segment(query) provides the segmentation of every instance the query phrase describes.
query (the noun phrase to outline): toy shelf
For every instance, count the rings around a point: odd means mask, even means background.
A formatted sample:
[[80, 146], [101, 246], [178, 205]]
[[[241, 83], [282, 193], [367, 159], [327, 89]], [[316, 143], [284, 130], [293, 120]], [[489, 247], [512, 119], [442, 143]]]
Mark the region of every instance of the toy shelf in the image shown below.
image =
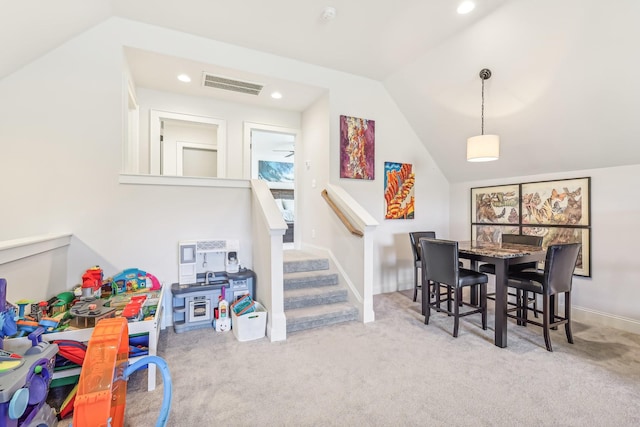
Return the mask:
[[[139, 334], [148, 334], [148, 355], [157, 355], [157, 346], [162, 323], [164, 295], [166, 286], [162, 286], [155, 315], [152, 319], [127, 323], [129, 336]], [[59, 340], [64, 339], [84, 342], [88, 342], [95, 328], [91, 327], [44, 334], [43, 333], [42, 338], [47, 341]], [[147, 368], [148, 370], [148, 378], [147, 385], [148, 391], [154, 390], [156, 385], [156, 364], [150, 363]], [[4, 340], [5, 348], [16, 348], [16, 345], [23, 345], [30, 342], [27, 337]], [[74, 375], [79, 375], [81, 368], [75, 368], [53, 373], [53, 379], [68, 377]], [[139, 356], [128, 359], [130, 364], [145, 356]]]

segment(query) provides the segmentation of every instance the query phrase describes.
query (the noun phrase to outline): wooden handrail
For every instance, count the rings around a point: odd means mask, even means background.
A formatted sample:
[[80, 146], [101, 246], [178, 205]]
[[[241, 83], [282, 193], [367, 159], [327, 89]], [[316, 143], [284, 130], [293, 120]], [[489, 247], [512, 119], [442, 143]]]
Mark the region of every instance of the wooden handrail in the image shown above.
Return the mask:
[[340, 219], [345, 226], [351, 234], [361, 237], [365, 234], [353, 226], [349, 220], [339, 208], [331, 199], [326, 189], [321, 192], [322, 196], [327, 202], [332, 209]]

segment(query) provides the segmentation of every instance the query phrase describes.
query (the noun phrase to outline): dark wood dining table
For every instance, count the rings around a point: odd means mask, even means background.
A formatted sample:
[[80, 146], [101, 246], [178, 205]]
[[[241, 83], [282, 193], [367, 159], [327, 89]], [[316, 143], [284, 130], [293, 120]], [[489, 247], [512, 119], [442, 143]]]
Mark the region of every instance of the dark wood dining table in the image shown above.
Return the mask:
[[[508, 280], [507, 272], [510, 265], [532, 262], [544, 261], [546, 253], [545, 249], [541, 247], [517, 244], [476, 241], [460, 241], [458, 245], [459, 258], [470, 260], [472, 269], [477, 271], [478, 262], [490, 263], [495, 265], [495, 331], [494, 345], [502, 348], [507, 347], [507, 314]], [[471, 292], [471, 303], [477, 303], [477, 292]]]

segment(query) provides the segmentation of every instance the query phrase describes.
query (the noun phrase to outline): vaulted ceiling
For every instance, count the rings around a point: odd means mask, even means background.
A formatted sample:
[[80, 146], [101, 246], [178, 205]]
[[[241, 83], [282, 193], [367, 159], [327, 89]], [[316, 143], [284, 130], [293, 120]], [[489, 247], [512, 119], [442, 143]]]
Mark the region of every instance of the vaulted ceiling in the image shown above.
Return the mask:
[[[636, 75], [640, 65], [637, 42], [640, 38], [640, 0], [476, 0], [476, 9], [467, 15], [458, 15], [455, 10], [460, 0], [397, 0], [392, 2], [365, 0], [240, 0], [236, 1], [208, 0], [35, 0], [27, 2], [5, 2], [0, 20], [0, 79], [78, 34], [112, 16], [144, 22], [375, 79], [382, 82], [434, 159], [451, 182], [553, 173], [640, 163], [640, 86]], [[481, 83], [478, 72], [489, 67], [494, 75], [485, 84], [485, 133], [495, 133], [501, 136], [501, 157], [494, 163], [469, 163], [465, 161], [466, 138], [480, 133]], [[326, 6], [332, 6], [337, 11], [333, 20], [322, 19]]]

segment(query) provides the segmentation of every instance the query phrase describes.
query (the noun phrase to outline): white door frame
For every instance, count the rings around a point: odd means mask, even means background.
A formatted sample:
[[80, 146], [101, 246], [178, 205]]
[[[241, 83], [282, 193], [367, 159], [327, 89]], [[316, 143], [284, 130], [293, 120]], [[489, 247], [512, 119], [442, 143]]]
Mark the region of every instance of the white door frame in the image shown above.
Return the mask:
[[226, 121], [222, 119], [192, 115], [188, 114], [167, 112], [158, 110], [150, 110], [150, 157], [149, 162], [151, 175], [161, 175], [161, 143], [160, 139], [161, 133], [161, 124], [164, 119], [178, 120], [188, 122], [209, 124], [217, 126], [218, 174], [218, 178], [222, 178], [226, 177]]
[[[184, 149], [187, 148], [216, 152], [216, 155], [220, 155], [217, 146], [218, 145], [198, 143], [177, 141], [176, 144], [176, 170], [177, 176], [183, 176], [183, 168], [184, 164], [183, 159]], [[216, 175], [220, 175], [218, 171], [216, 171]], [[221, 163], [218, 160], [218, 164], [216, 167]]]
[[[295, 160], [301, 158], [302, 149], [301, 136], [301, 131], [296, 129], [250, 122], [244, 122], [243, 137], [243, 148], [244, 154], [243, 177], [248, 180], [252, 179], [252, 163], [251, 130], [257, 130], [288, 134], [294, 135], [295, 147], [296, 155], [294, 159], [294, 194], [298, 194], [298, 185], [300, 174], [300, 161]], [[300, 224], [302, 224], [300, 214], [300, 210], [298, 206], [299, 197], [294, 197], [294, 209], [295, 213], [294, 228], [294, 246], [299, 247], [300, 243], [301, 229]]]

